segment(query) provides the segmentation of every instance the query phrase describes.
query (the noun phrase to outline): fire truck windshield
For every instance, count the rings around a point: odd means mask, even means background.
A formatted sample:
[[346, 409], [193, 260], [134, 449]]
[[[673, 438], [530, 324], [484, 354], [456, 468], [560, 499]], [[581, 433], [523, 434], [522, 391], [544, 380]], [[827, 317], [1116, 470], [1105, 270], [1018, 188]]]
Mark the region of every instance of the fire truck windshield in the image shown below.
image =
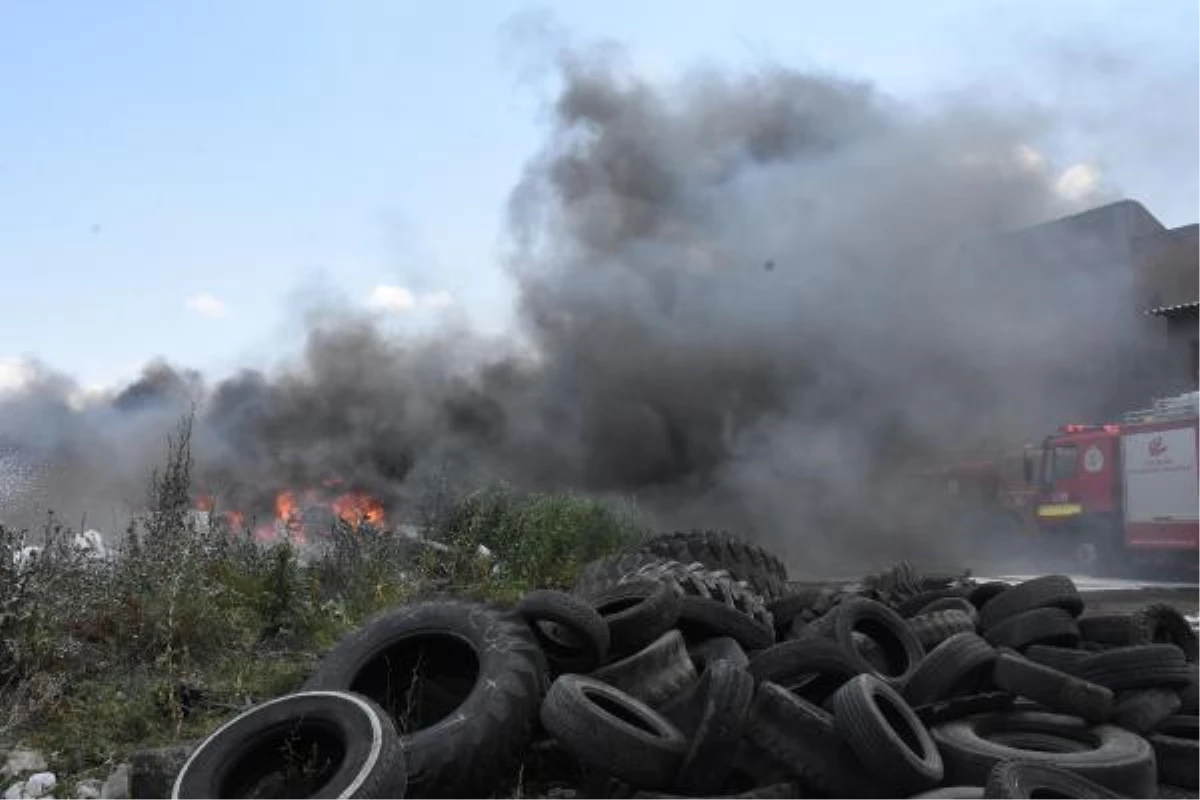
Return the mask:
[[1049, 477], [1051, 481], [1074, 477], [1077, 473], [1078, 467], [1078, 448], [1073, 444], [1067, 445], [1054, 445], [1050, 465], [1050, 473]]

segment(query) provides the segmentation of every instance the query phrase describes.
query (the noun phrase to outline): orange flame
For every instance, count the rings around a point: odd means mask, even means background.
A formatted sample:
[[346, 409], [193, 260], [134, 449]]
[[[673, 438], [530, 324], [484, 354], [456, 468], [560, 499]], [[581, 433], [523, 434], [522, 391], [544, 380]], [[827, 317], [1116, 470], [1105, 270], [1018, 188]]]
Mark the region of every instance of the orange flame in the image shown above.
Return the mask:
[[382, 502], [368, 494], [360, 492], [351, 492], [340, 496], [332, 502], [331, 507], [335, 514], [343, 521], [349, 524], [356, 525], [367, 523], [380, 526], [384, 521], [384, 510]]
[[245, 524], [245, 515], [239, 511], [227, 511], [224, 516], [227, 524], [230, 528], [235, 530], [244, 528]]
[[202, 512], [209, 512], [212, 510], [214, 503], [213, 496], [205, 494], [197, 496], [195, 503], [195, 509]]
[[281, 492], [276, 496], [275, 505], [277, 517], [283, 522], [288, 523], [296, 516], [297, 508], [297, 502], [293, 492], [286, 490]]

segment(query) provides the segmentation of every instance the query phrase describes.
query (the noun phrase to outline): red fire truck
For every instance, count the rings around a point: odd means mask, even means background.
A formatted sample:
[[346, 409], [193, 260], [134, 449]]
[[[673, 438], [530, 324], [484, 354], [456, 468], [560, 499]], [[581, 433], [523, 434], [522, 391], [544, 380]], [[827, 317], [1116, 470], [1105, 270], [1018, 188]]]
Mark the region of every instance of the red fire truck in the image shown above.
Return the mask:
[[[1065, 545], [1082, 568], [1094, 574], [1113, 574], [1139, 560], [1197, 565], [1198, 551], [1200, 488], [1197, 466], [1199, 392], [1193, 392], [1155, 402], [1152, 408], [1127, 414], [1116, 423], [1063, 426], [1058, 433], [1045, 438], [1036, 472], [1039, 489], [1031, 510], [1037, 530], [1057, 543]], [[1035, 466], [1027, 461], [1026, 474], [1032, 473]]]
[[1117, 423], [1064, 425], [1041, 444], [990, 458], [923, 469], [913, 474], [923, 500], [915, 505], [928, 508], [928, 524], [948, 525], [965, 538], [973, 554], [986, 560], [1011, 556], [1064, 559], [1087, 574], [1129, 574], [1136, 562], [1171, 562], [1197, 568], [1198, 549], [1198, 489], [1197, 460], [1198, 396], [1197, 392], [1157, 401], [1151, 409], [1126, 414]]

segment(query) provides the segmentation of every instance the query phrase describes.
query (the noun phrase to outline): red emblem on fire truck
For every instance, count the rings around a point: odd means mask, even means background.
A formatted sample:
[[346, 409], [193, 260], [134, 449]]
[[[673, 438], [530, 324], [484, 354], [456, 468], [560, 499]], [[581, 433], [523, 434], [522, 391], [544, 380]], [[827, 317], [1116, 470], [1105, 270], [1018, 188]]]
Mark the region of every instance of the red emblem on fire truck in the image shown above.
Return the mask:
[[1168, 449], [1161, 436], [1156, 436], [1152, 438], [1148, 444], [1148, 451], [1151, 457], [1157, 457], [1165, 453]]

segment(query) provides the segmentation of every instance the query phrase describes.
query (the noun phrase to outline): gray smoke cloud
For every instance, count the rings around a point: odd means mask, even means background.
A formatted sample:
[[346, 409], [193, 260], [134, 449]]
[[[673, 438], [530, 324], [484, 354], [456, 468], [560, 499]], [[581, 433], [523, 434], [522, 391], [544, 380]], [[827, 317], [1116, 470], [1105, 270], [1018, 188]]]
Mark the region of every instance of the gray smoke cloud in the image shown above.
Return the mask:
[[942, 458], [1011, 448], [1073, 415], [1099, 415], [1140, 398], [1125, 369], [1142, 353], [1131, 280], [1102, 231], [1061, 231], [1013, 238], [1002, 234], [1082, 209], [1112, 196], [1066, 197], [1056, 189], [1057, 172], [1030, 155], [1046, 118], [961, 102], [933, 109], [906, 106], [863, 82], [772, 67], [740, 75], [698, 70], [670, 83], [645, 80], [608, 52], [560, 52], [549, 132], [511, 195], [508, 268], [517, 287], [521, 338], [495, 342], [459, 329], [397, 340], [347, 309], [313, 322], [301, 358], [277, 374], [248, 371], [208, 387], [200, 376], [157, 363], [120, 394], [78, 409], [67, 402], [72, 382], [49, 372], [0, 406], [0, 440], [70, 469], [50, 494], [67, 505], [129, 499], [159, 455], [170, 419], [190, 402], [200, 403], [195, 445], [201, 479], [233, 508], [263, 507], [280, 487], [317, 484], [331, 475], [384, 498], [403, 518], [430, 480], [445, 474], [466, 486], [499, 479], [521, 486], [632, 496], [664, 526], [725, 526], [775, 546], [798, 574], [854, 569], [897, 557], [953, 557], [937, 531], [914, 528], [904, 470]]

